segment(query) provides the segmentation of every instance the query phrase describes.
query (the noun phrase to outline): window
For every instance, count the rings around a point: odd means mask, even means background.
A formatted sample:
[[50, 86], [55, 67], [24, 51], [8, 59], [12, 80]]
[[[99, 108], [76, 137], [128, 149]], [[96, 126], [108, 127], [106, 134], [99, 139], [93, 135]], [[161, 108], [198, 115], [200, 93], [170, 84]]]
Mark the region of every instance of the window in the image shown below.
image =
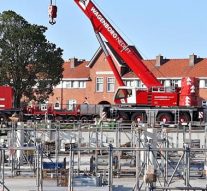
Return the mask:
[[77, 81], [72, 81], [72, 88], [79, 88], [79, 82]]
[[140, 80], [135, 80], [136, 87], [142, 87], [143, 86], [143, 82], [142, 84]]
[[61, 109], [61, 105], [59, 101], [57, 99], [54, 105], [54, 109], [56, 110], [60, 110]]
[[40, 105], [41, 111], [47, 111], [47, 104], [45, 103], [41, 103]]
[[126, 80], [125, 83], [127, 87], [133, 87], [134, 85], [134, 81], [132, 80]]
[[100, 77], [96, 79], [96, 92], [103, 92], [103, 78], [100, 78]]
[[131, 87], [143, 88], [144, 86], [144, 84], [139, 80], [125, 80], [125, 82], [126, 86]]
[[113, 78], [107, 78], [107, 92], [114, 92], [115, 86], [115, 79]]
[[159, 80], [161, 84], [165, 86], [165, 80]]
[[86, 82], [84, 81], [79, 81], [79, 88], [86, 88]]
[[160, 79], [162, 80], [158, 80], [160, 81], [163, 86], [164, 84], [164, 87], [181, 87], [181, 80], [179, 79]]
[[200, 79], [199, 83], [199, 87], [202, 88], [207, 88], [207, 79]]
[[165, 80], [162, 80], [165, 82], [163, 83], [164, 87], [171, 87], [171, 80], [167, 80], [169, 79]]
[[65, 87], [68, 88], [72, 88], [72, 81], [69, 81], [65, 83]]
[[128, 97], [132, 96], [132, 90], [130, 89], [126, 90], [128, 89], [119, 89], [116, 94], [115, 100], [116, 99], [124, 99]]
[[207, 88], [207, 80], [203, 80], [205, 81], [205, 83], [204, 87]]
[[73, 80], [65, 82], [65, 87], [68, 88], [86, 88], [86, 82], [84, 81]]
[[171, 86], [174, 87], [180, 87], [180, 80], [171, 80]]

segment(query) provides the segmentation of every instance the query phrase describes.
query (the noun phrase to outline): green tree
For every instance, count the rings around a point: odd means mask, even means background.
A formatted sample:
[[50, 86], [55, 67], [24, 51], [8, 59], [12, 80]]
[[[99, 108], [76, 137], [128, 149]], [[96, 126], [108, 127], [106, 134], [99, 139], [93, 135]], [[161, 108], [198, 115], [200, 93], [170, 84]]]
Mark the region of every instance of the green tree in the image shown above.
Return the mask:
[[23, 96], [40, 101], [46, 99], [53, 91], [53, 87], [59, 83], [62, 76], [63, 68], [62, 66], [64, 61], [62, 58], [62, 54], [63, 50], [61, 48], [57, 48], [55, 44], [49, 42], [46, 38], [44, 34], [46, 32], [47, 28], [43, 26], [33, 25], [29, 24], [23, 17], [17, 14], [13, 11], [5, 11], [0, 14], [0, 85], [8, 85], [14, 88], [14, 103], [16, 107], [19, 107]]

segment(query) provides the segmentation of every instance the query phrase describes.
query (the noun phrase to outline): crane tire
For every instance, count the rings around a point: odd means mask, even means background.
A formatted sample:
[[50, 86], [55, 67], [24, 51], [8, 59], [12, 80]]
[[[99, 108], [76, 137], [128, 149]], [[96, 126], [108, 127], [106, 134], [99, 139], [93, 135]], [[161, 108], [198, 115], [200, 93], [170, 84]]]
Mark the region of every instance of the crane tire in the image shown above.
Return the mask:
[[168, 113], [159, 113], [157, 117], [157, 121], [160, 122], [162, 122], [169, 123], [173, 121], [173, 117], [172, 114]]
[[138, 122], [142, 122], [142, 123], [147, 121], [147, 118], [146, 113], [142, 112], [137, 112], [133, 114], [132, 113], [131, 120], [131, 121]]

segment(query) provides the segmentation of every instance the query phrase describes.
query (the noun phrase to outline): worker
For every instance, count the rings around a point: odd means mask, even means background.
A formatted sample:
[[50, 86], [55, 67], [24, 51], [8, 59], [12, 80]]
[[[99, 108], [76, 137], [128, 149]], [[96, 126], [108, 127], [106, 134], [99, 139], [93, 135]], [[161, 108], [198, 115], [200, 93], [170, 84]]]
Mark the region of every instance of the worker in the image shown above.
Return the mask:
[[85, 97], [83, 103], [84, 104], [89, 104], [88, 99], [89, 98]]
[[90, 158], [90, 173], [93, 174], [95, 170], [95, 162], [94, 164], [95, 160], [95, 157], [92, 155]]

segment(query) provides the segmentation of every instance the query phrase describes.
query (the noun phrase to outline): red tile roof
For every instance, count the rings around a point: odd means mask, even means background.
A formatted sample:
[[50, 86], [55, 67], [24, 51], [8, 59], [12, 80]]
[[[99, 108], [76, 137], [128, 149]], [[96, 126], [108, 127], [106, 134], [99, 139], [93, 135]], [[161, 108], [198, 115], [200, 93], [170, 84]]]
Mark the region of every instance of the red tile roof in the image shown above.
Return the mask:
[[[193, 66], [189, 66], [189, 59], [167, 59], [165, 63], [160, 66], [159, 67], [155, 66], [156, 62], [156, 60], [145, 60], [143, 61], [144, 63], [148, 68], [157, 78], [178, 77], [207, 77], [207, 58], [203, 58], [205, 59], [199, 59], [199, 61]], [[127, 78], [136, 78], [136, 77], [133, 72], [129, 72], [122, 77]]]
[[90, 68], [86, 67], [86, 66], [88, 63], [88, 61], [77, 61], [76, 65], [74, 66], [76, 67], [71, 68], [71, 61], [66, 61], [63, 66], [64, 70], [63, 74], [63, 78], [89, 78], [90, 76]]
[[[158, 78], [171, 78], [176, 77], [174, 78], [185, 77], [207, 77], [207, 58], [199, 58], [198, 57], [197, 62], [194, 66], [190, 66], [189, 63], [189, 59], [165, 59], [165, 62], [160, 66], [155, 66], [156, 62], [156, 59], [148, 60], [143, 60], [144, 63], [153, 74]], [[71, 67], [71, 61], [69, 60], [64, 63], [63, 68], [64, 66], [63, 78], [89, 78], [90, 76], [90, 67], [86, 67], [89, 63], [89, 61], [82, 60], [78, 60], [75, 65], [75, 67]], [[122, 77], [127, 78], [136, 78], [135, 74], [132, 72], [128, 72]]]

